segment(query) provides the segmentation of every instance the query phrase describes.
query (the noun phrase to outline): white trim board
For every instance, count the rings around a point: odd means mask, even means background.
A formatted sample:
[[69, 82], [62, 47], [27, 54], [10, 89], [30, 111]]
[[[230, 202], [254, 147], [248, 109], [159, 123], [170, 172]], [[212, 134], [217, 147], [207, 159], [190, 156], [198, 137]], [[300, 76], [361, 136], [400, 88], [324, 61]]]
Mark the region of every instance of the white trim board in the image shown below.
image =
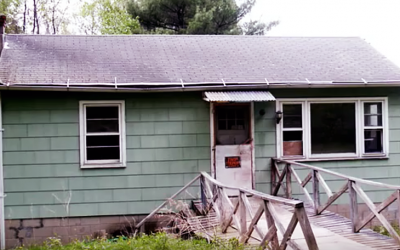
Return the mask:
[[[88, 100], [89, 101], [79, 101], [79, 116], [80, 138], [80, 162], [81, 168], [118, 168], [126, 166], [126, 141], [125, 106], [125, 101], [123, 100], [92, 101]], [[119, 135], [120, 139], [120, 160], [100, 160], [86, 161], [86, 156], [86, 107], [109, 107], [111, 106], [118, 107], [119, 121], [119, 133], [98, 133], [104, 135]], [[93, 136], [97, 133], [92, 133]]]

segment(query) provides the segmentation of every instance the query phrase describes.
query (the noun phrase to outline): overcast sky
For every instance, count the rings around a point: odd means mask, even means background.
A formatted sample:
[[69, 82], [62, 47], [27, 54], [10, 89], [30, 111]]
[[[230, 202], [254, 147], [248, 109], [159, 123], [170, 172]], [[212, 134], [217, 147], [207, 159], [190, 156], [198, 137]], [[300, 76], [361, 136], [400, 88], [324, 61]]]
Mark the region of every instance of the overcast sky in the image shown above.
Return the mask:
[[400, 0], [258, 0], [249, 17], [256, 20], [270, 21], [279, 20], [281, 24], [269, 31], [268, 35], [273, 36], [357, 36], [361, 37], [371, 44], [388, 58], [400, 66]]

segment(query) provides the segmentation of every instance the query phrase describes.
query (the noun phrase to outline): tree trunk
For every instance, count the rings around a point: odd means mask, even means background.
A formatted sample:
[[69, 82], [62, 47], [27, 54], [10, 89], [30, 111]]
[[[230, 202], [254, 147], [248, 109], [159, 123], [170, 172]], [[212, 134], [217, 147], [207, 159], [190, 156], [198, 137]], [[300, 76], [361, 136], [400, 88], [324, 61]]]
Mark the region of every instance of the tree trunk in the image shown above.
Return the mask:
[[57, 32], [56, 31], [55, 16], [55, 10], [56, 6], [53, 6], [52, 11], [52, 21], [51, 19], [53, 30], [53, 34], [54, 36]]
[[33, 27], [32, 34], [35, 34], [36, 28], [37, 13], [37, 9], [36, 0], [33, 0]]
[[26, 33], [26, 23], [27, 7], [27, 0], [25, 0], [24, 6], [23, 21], [23, 33]]

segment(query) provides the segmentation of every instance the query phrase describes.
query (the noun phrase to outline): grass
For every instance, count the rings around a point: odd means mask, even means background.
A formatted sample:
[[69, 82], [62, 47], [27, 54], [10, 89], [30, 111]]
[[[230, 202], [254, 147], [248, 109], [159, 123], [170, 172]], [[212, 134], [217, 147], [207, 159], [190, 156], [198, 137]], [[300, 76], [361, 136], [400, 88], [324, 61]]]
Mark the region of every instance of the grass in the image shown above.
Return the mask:
[[[371, 229], [373, 229], [373, 231], [377, 232], [383, 235], [385, 235], [391, 237], [390, 233], [388, 231], [385, 227], [381, 226], [375, 226]], [[398, 224], [392, 224], [393, 229], [400, 235], [400, 229]]]
[[26, 247], [18, 247], [17, 250], [107, 250], [111, 249], [116, 250], [126, 250], [130, 249], [141, 250], [182, 250], [186, 249], [195, 250], [241, 250], [246, 249], [244, 245], [239, 244], [236, 239], [227, 240], [215, 239], [210, 243], [203, 239], [197, 239], [183, 240], [164, 233], [158, 233], [151, 235], [144, 235], [137, 237], [129, 238], [123, 237], [112, 239], [102, 239], [82, 241], [77, 241], [64, 245], [61, 242], [60, 238], [49, 238], [41, 245], [37, 245]]

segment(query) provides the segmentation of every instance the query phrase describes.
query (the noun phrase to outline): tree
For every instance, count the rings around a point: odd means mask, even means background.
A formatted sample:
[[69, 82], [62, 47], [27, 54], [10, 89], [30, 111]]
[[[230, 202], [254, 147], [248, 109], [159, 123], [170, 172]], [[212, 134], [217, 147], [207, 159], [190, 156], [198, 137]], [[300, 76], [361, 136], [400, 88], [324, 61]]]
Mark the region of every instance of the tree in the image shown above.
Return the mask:
[[18, 17], [18, 10], [21, 4], [20, 0], [0, 0], [0, 14], [3, 14], [7, 16], [7, 22], [6, 33], [22, 33], [22, 27], [19, 26]]
[[95, 34], [130, 34], [137, 33], [140, 26], [139, 21], [135, 18], [133, 18], [128, 14], [125, 0], [99, 0], [92, 3], [85, 3], [81, 10], [80, 16], [77, 17], [80, 24], [80, 29], [86, 34], [94, 35]]
[[274, 25], [260, 23], [252, 21], [242, 27], [238, 24], [251, 10], [257, 0], [242, 0], [242, 3], [238, 5], [235, 0], [131, 0], [128, 7], [128, 12], [134, 17], [138, 17], [142, 28], [146, 31], [155, 31], [170, 30], [177, 34], [247, 34], [246, 32], [251, 26], [251, 30], [248, 34], [258, 34], [265, 33], [268, 27], [272, 28]]
[[241, 33], [245, 35], [265, 35], [265, 33], [273, 28], [279, 24], [279, 21], [274, 21], [267, 24], [266, 23], [262, 23], [258, 21], [254, 21], [250, 20], [250, 21], [245, 23], [240, 26]]
[[53, 34], [66, 33], [66, 26], [68, 23], [68, 17], [67, 19], [66, 14], [68, 7], [69, 1], [61, 0], [47, 0], [42, 5], [41, 9], [41, 13], [43, 24], [46, 29], [46, 34]]

